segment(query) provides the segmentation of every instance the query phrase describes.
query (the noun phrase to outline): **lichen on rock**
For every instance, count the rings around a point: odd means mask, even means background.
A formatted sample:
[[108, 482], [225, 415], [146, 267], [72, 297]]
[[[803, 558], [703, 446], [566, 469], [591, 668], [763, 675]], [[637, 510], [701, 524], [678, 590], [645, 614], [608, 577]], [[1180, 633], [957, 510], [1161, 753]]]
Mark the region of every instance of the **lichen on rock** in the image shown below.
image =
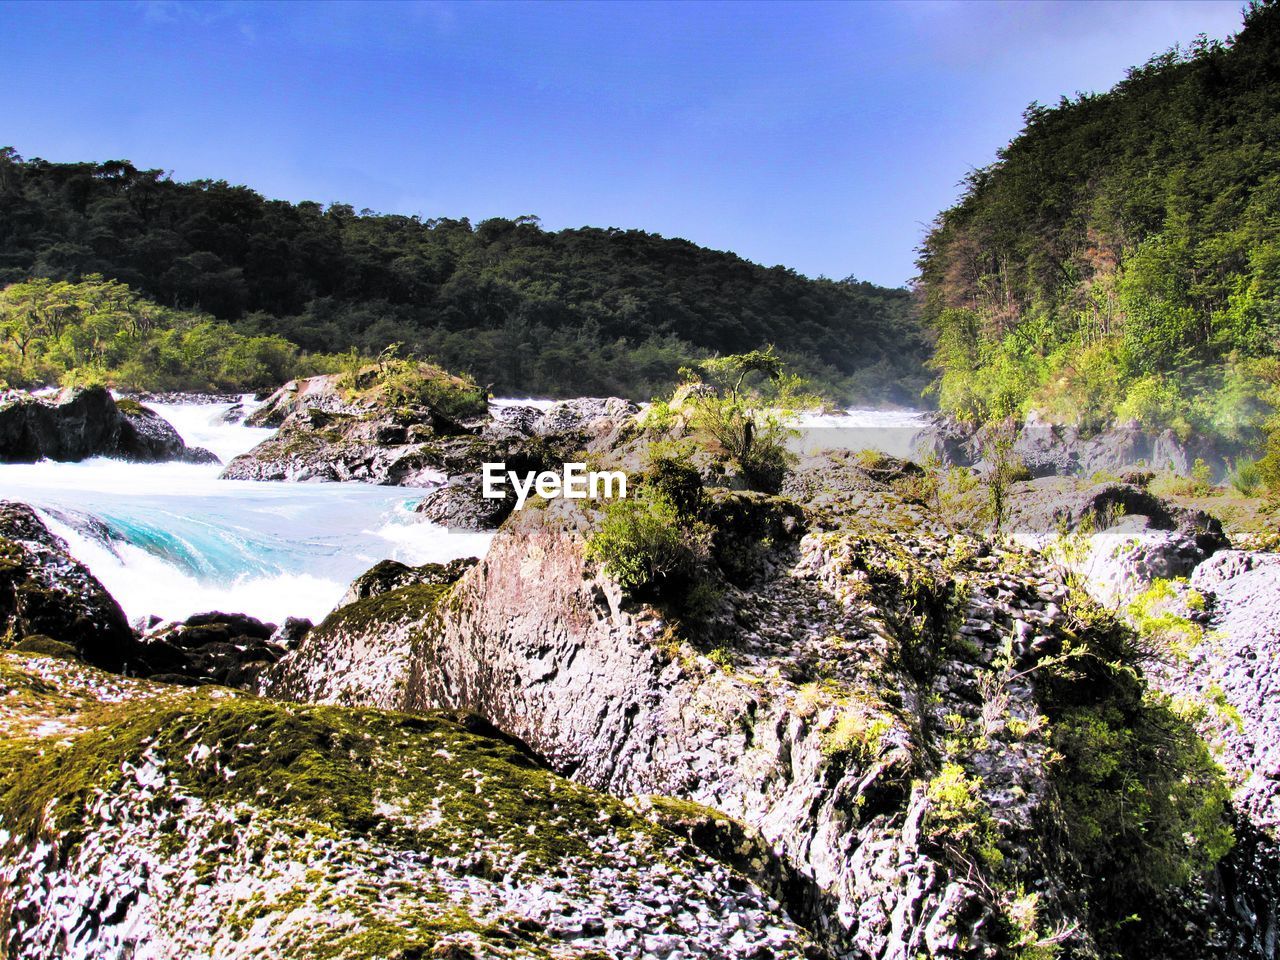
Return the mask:
[[817, 957], [816, 947], [772, 902], [742, 877], [604, 795], [554, 775], [524, 748], [474, 716], [442, 713], [416, 715], [279, 704], [215, 687], [192, 691], [113, 676], [63, 660], [20, 654], [0, 654], [0, 882], [5, 954], [18, 960], [76, 957], [318, 957], [368, 960], [403, 957], [637, 958], [670, 954], [669, 943], [690, 957]]

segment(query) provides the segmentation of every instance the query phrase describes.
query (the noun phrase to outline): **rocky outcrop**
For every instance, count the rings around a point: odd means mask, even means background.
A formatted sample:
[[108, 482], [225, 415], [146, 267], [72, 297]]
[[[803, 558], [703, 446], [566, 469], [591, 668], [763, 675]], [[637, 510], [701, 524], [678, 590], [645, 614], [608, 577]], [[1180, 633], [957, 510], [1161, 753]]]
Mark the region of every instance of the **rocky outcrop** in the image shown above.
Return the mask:
[[482, 476], [478, 473], [466, 473], [450, 477], [448, 482], [428, 493], [413, 509], [427, 521], [453, 529], [475, 531], [496, 529], [515, 509], [516, 495], [507, 487], [507, 495], [501, 498], [487, 498], [483, 495]]
[[550, 469], [593, 445], [608, 444], [631, 420], [639, 409], [625, 400], [567, 400], [548, 409], [496, 405], [491, 412], [462, 416], [446, 413], [426, 401], [412, 403], [390, 402], [384, 392], [343, 390], [336, 375], [290, 382], [245, 421], [251, 425], [280, 427], [277, 434], [229, 464], [222, 476], [229, 479], [301, 481], [354, 481], [433, 489], [420, 510], [431, 521], [466, 529], [493, 529], [510, 513], [515, 500], [486, 500], [481, 496], [479, 471], [483, 462], [504, 462], [508, 469], [523, 472]]
[[1176, 691], [1204, 705], [1215, 727], [1212, 737], [1223, 744], [1225, 764], [1241, 781], [1239, 795], [1244, 812], [1262, 829], [1274, 836], [1280, 833], [1280, 599], [1280, 554], [1227, 550], [1197, 566], [1189, 585], [1207, 599], [1208, 620], [1202, 642], [1188, 651], [1185, 660], [1175, 663]]
[[526, 749], [475, 716], [441, 713], [418, 716], [283, 705], [217, 688], [193, 691], [105, 674], [63, 659], [0, 653], [0, 953], [14, 960], [61, 960], [68, 957], [258, 958], [323, 956], [343, 960], [506, 957], [727, 960], [820, 958], [824, 956], [772, 900], [741, 874], [602, 794], [558, 777]]
[[1022, 542], [1047, 553], [1055, 561], [1076, 573], [1094, 596], [1109, 607], [1123, 608], [1156, 580], [1188, 577], [1204, 560], [1230, 545], [1219, 520], [1200, 510], [1177, 507], [1135, 484], [1112, 481], [1091, 484], [1071, 478], [1050, 477], [1012, 485], [1007, 516], [1002, 529]]
[[70, 555], [66, 543], [50, 532], [33, 509], [24, 504], [0, 500], [0, 640], [19, 641], [26, 637], [45, 636], [69, 645], [89, 662], [111, 669], [121, 669], [139, 656], [135, 638], [123, 611], [92, 573]]
[[210, 612], [191, 616], [182, 622], [155, 626], [141, 638], [141, 663], [136, 671], [158, 681], [190, 685], [213, 684], [247, 688], [255, 686], [262, 672], [281, 658], [287, 651], [275, 624], [265, 623], [247, 615]]
[[143, 462], [181, 461], [197, 463], [218, 462], [213, 454], [202, 448], [188, 448], [171, 425], [152, 410], [132, 400], [115, 401], [107, 390], [99, 387], [66, 392], [55, 402], [33, 397], [22, 397], [0, 405], [0, 462], [34, 462], [43, 458], [61, 461], [77, 461], [100, 456]]
[[[1246, 452], [1199, 436], [1183, 440], [1170, 430], [1151, 432], [1134, 423], [1117, 424], [1096, 433], [1088, 433], [1075, 426], [1049, 423], [1031, 415], [1017, 428], [1009, 454], [1028, 468], [1033, 477], [1081, 475], [1087, 476], [1101, 472], [1116, 473], [1137, 465], [1189, 476], [1197, 460], [1203, 460], [1217, 477], [1225, 475], [1228, 462]], [[918, 457], [937, 456], [942, 462], [960, 466], [981, 466], [1000, 427], [985, 427], [938, 414], [915, 442]]]
[[[1158, 722], [1124, 658], [1123, 629], [1070, 590], [1053, 565], [961, 537], [786, 531], [786, 511], [779, 508], [760, 536], [774, 551], [715, 581], [718, 599], [700, 596], [701, 612], [632, 602], [583, 557], [589, 518], [560, 504], [518, 515], [504, 525], [486, 558], [444, 593], [409, 587], [341, 608], [267, 674], [265, 689], [278, 697], [423, 710], [439, 706], [474, 710], [521, 738], [576, 781], [620, 795], [667, 796], [703, 805], [757, 831], [804, 891], [792, 908], [838, 956], [882, 958], [1012, 956], [1031, 947], [1077, 955], [1148, 948], [1154, 958], [1229, 956], [1239, 938], [1218, 874], [1203, 872], [1223, 853], [1225, 785], [1217, 780], [1185, 723], [1173, 735], [1186, 750], [1152, 763], [1115, 745], [1140, 742]], [[1179, 799], [1133, 835], [1126, 776]], [[1115, 737], [1102, 776], [1094, 742], [1076, 733], [1100, 723]], [[1197, 827], [1172, 809], [1213, 811]], [[1116, 926], [1141, 905], [1142, 924]], [[1139, 732], [1111, 731], [1123, 718]]]

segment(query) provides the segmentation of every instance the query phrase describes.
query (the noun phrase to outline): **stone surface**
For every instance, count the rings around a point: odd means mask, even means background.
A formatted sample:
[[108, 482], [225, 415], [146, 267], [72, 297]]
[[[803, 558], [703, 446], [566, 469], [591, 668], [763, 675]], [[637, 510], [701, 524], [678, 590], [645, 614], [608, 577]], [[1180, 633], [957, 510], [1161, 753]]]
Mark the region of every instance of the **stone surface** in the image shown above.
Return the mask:
[[586, 447], [625, 428], [639, 410], [633, 403], [616, 399], [582, 399], [561, 402], [546, 410], [530, 407], [494, 406], [488, 414], [463, 421], [445, 416], [429, 406], [393, 405], [376, 396], [358, 397], [339, 388], [336, 375], [290, 382], [245, 420], [251, 426], [279, 426], [277, 434], [227, 465], [222, 477], [230, 479], [306, 481], [353, 481], [433, 489], [422, 509], [431, 521], [467, 529], [489, 529], [497, 526], [511, 510], [506, 501], [484, 502], [480, 495], [479, 472], [484, 462], [506, 463], [508, 469], [523, 472], [556, 468]]
[[[1087, 434], [1075, 426], [1049, 423], [1032, 415], [1019, 426], [1010, 453], [1031, 471], [1032, 476], [1090, 475], [1100, 472], [1116, 473], [1137, 465], [1150, 469], [1189, 475], [1197, 459], [1202, 459], [1219, 479], [1227, 472], [1227, 464], [1247, 451], [1223, 447], [1199, 436], [1183, 441], [1170, 431], [1151, 433], [1132, 423], [1116, 424], [1096, 434]], [[945, 463], [963, 466], [977, 466], [982, 463], [994, 429], [960, 421], [938, 414], [916, 442], [916, 452], [919, 457], [936, 456]]]
[[[819, 531], [776, 540], [777, 553], [750, 576], [723, 582], [719, 611], [696, 629], [627, 598], [583, 558], [584, 515], [554, 506], [507, 521], [484, 560], [441, 594], [406, 588], [341, 608], [265, 676], [264, 691], [282, 698], [420, 710], [438, 706], [475, 710], [527, 742], [556, 768], [585, 784], [619, 795], [663, 795], [702, 805], [761, 836], [777, 863], [759, 862], [791, 884], [788, 905], [838, 956], [899, 958], [1001, 956], [1001, 901], [989, 893], [997, 881], [938, 837], [930, 779], [939, 776], [938, 757], [954, 757], [996, 831], [1000, 850], [1034, 878], [1043, 924], [1083, 956], [1094, 948], [1069, 856], [1054, 846], [1058, 813], [1053, 754], [1045, 734], [1010, 732], [1038, 727], [1042, 696], [1036, 666], [1079, 638], [1066, 610], [1068, 590], [1051, 564], [962, 540], [903, 534], [891, 538]], [[1232, 920], [1196, 915], [1196, 942], [1214, 956], [1224, 956]], [[956, 755], [949, 743], [957, 728], [979, 731], [975, 745]], [[1223, 910], [1221, 894], [1196, 893], [1201, 910]], [[1081, 697], [1107, 695], [1108, 683], [1092, 680], [1080, 689]], [[1181, 956], [1175, 945], [1154, 956]]]
[[61, 461], [77, 461], [99, 456], [146, 462], [179, 460], [197, 463], [218, 462], [216, 456], [201, 448], [188, 448], [170, 424], [149, 408], [130, 400], [115, 401], [107, 390], [99, 387], [67, 391], [55, 402], [33, 397], [22, 397], [0, 405], [0, 462], [34, 462], [43, 458]]
[[122, 610], [88, 568], [71, 557], [65, 542], [50, 532], [33, 509], [24, 504], [0, 500], [0, 635], [16, 641], [34, 635], [45, 635], [72, 646], [89, 662], [119, 670], [139, 656], [134, 634]]
[[774, 902], [742, 875], [607, 797], [554, 775], [525, 749], [474, 716], [435, 713], [418, 717], [276, 704], [213, 687], [198, 692], [112, 676], [51, 656], [0, 655], [0, 905], [0, 952], [14, 960], [82, 960], [121, 957], [179, 960], [304, 957], [364, 960], [403, 958], [576, 958], [748, 960], [820, 960], [823, 954]]
[[276, 640], [277, 626], [246, 615], [214, 611], [191, 616], [182, 622], [152, 627], [142, 638], [141, 664], [136, 672], [160, 680], [188, 685], [219, 684], [235, 687], [250, 687], [256, 684], [261, 673], [285, 654], [287, 647]]

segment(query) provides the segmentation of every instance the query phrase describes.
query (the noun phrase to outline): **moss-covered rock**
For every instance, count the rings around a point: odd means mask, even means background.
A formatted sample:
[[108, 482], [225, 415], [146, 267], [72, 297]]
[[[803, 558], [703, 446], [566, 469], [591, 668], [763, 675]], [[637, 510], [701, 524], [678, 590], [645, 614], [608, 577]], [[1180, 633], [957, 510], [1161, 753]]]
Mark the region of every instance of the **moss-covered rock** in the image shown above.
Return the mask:
[[637, 958], [678, 948], [687, 957], [814, 956], [806, 937], [744, 878], [606, 796], [556, 776], [519, 745], [474, 718], [446, 713], [419, 715], [284, 705], [216, 688], [189, 691], [117, 677], [62, 660], [0, 654], [0, 935], [5, 955], [15, 960], [91, 956], [388, 958], [449, 957]]
[[13, 643], [38, 634], [69, 645], [90, 662], [116, 670], [139, 656], [139, 647], [122, 609], [87, 568], [70, 556], [66, 543], [49, 531], [35, 511], [25, 504], [0, 500], [0, 642]]

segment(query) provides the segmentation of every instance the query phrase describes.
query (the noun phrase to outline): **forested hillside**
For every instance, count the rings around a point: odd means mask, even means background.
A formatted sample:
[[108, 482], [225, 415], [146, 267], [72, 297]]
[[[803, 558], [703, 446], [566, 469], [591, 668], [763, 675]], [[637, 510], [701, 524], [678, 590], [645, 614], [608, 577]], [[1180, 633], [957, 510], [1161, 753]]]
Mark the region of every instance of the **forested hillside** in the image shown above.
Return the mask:
[[811, 280], [782, 267], [764, 268], [728, 254], [638, 231], [587, 228], [548, 232], [532, 217], [471, 222], [357, 212], [347, 205], [271, 201], [248, 188], [219, 181], [174, 182], [160, 170], [141, 170], [126, 162], [60, 164], [24, 159], [9, 148], [0, 152], [0, 286], [36, 277], [73, 281], [95, 274], [119, 281], [163, 305], [208, 314], [247, 335], [279, 335], [310, 352], [377, 351], [398, 341], [406, 352], [430, 355], [502, 392], [620, 394], [646, 399], [673, 383], [679, 366], [700, 355], [746, 351], [771, 343], [829, 393], [851, 400], [915, 402], [928, 377], [921, 364], [927, 352], [909, 293], [852, 281]]
[[1203, 40], [1156, 57], [1109, 92], [1063, 100], [1053, 108], [1033, 104], [1025, 114], [1025, 128], [992, 165], [971, 174], [960, 202], [937, 218], [919, 260], [926, 321], [936, 330], [940, 405], [964, 417], [990, 418], [1039, 410], [1055, 419], [1097, 426], [1118, 419], [1245, 440], [1269, 408], [1280, 376], [1280, 7], [1269, 1], [1248, 6], [1243, 30], [1228, 44]]

